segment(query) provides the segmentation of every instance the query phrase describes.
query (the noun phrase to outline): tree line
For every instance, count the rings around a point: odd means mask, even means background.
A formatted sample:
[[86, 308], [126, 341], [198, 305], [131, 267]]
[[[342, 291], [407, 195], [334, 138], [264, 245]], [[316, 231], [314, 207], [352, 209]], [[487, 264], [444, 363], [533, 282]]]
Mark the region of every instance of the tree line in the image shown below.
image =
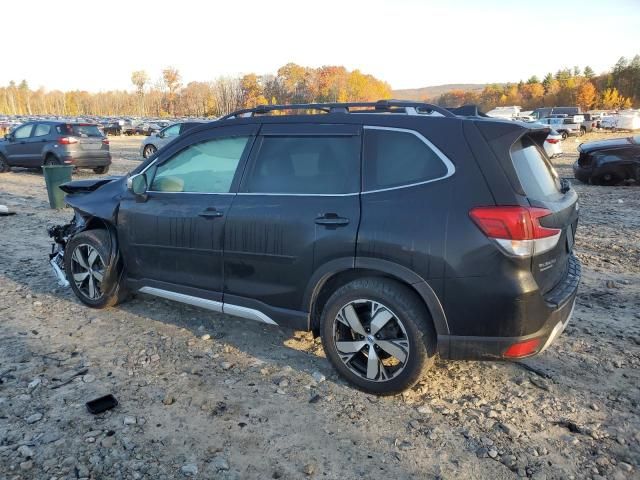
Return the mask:
[[[278, 69], [276, 74], [258, 75], [252, 73], [237, 77], [223, 77], [207, 82], [193, 81], [184, 85], [179, 71], [172, 67], [165, 68], [154, 82], [144, 70], [132, 72], [131, 79], [134, 91], [118, 90], [95, 93], [80, 90], [68, 91], [48, 91], [43, 88], [32, 90], [26, 80], [0, 88], [0, 114], [21, 115], [41, 115], [50, 114], [76, 116], [81, 115], [173, 117], [178, 116], [217, 117], [238, 109], [264, 104], [327, 102], [368, 101], [392, 98], [392, 90], [388, 83], [357, 70], [349, 71], [344, 66], [327, 66], [312, 68], [290, 63]], [[588, 66], [582, 70], [578, 67], [561, 69], [554, 74], [548, 73], [541, 81], [535, 74], [525, 82], [487, 85], [481, 92], [454, 90], [435, 98], [421, 99], [452, 107], [475, 103], [485, 112], [498, 106], [521, 105], [525, 110], [543, 106], [578, 105], [585, 109], [624, 109], [640, 106], [640, 54], [629, 61], [623, 56], [609, 72], [598, 75]]]
[[343, 66], [325, 66], [318, 68], [310, 68], [290, 63], [278, 69], [276, 75], [264, 75], [248, 74], [238, 77], [223, 77], [207, 82], [192, 81], [183, 86], [180, 72], [172, 67], [165, 68], [159, 78], [153, 82], [144, 70], [132, 72], [131, 77], [134, 92], [120, 90], [95, 93], [77, 90], [71, 91], [47, 91], [43, 88], [36, 90], [30, 89], [26, 80], [19, 83], [11, 82], [7, 87], [0, 87], [0, 113], [15, 115], [36, 115], [51, 114], [75, 116], [80, 115], [173, 117], [178, 116], [217, 117], [242, 108], [247, 108], [262, 104], [364, 101], [391, 98], [391, 88], [388, 83], [357, 70], [349, 71]]
[[640, 55], [635, 55], [631, 61], [622, 56], [610, 71], [597, 76], [592, 68], [587, 66], [582, 70], [578, 67], [561, 69], [554, 74], [549, 72], [541, 81], [534, 75], [525, 82], [488, 85], [480, 92], [453, 90], [440, 95], [435, 101], [442, 106], [456, 107], [467, 104], [476, 104], [484, 111], [488, 111], [498, 106], [519, 105], [525, 110], [546, 106], [580, 106], [583, 110], [598, 109], [614, 110], [631, 108], [640, 106]]

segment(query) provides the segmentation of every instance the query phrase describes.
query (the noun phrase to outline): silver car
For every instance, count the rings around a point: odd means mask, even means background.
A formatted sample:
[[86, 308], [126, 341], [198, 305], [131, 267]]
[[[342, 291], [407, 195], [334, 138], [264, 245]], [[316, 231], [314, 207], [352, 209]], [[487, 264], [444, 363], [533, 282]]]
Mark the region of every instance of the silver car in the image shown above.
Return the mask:
[[174, 139], [182, 134], [186, 131], [202, 123], [203, 122], [184, 122], [170, 125], [156, 133], [152, 133], [150, 136], [145, 138], [141, 144], [140, 153], [145, 159], [155, 154], [155, 152]]

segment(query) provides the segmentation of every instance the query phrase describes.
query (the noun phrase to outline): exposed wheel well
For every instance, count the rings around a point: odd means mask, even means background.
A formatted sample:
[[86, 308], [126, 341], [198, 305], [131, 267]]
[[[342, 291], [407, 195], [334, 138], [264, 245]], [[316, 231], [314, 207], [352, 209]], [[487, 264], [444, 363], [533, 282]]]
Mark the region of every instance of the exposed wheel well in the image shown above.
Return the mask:
[[366, 277], [388, 278], [397, 282], [405, 286], [417, 296], [424, 304], [427, 310], [431, 315], [433, 313], [418, 291], [410, 284], [395, 276], [376, 270], [370, 269], [356, 268], [341, 271], [333, 275], [324, 281], [318, 290], [313, 294], [310, 315], [310, 327], [314, 336], [319, 336], [320, 317], [323, 308], [330, 296], [339, 288], [354, 280]]

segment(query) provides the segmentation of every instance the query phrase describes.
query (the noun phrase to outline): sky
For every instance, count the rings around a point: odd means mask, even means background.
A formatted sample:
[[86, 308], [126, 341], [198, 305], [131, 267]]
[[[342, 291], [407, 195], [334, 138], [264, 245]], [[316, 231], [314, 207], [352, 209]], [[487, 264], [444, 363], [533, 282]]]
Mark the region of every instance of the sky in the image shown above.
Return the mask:
[[640, 53], [640, 0], [394, 0], [324, 0], [320, 1], [258, 0], [180, 0], [147, 2], [112, 0], [105, 2], [32, 0], [4, 2], [1, 9], [3, 46], [0, 61], [0, 86], [26, 79], [31, 88], [100, 91], [132, 88], [131, 71], [144, 69], [154, 81], [160, 78], [162, 69], [171, 65], [180, 71], [183, 84], [248, 73], [273, 73], [288, 61], [311, 67], [339, 65], [369, 73], [387, 82], [395, 89], [455, 83], [515, 82], [565, 67], [590, 65], [598, 74], [611, 68], [622, 55], [628, 58]]

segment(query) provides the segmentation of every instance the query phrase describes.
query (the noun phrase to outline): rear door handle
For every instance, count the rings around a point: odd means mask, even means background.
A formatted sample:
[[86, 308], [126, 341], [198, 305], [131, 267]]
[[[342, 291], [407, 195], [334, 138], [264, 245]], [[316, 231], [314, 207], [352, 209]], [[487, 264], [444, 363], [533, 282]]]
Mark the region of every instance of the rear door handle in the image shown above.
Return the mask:
[[204, 210], [200, 213], [199, 214], [200, 217], [209, 218], [218, 218], [223, 216], [223, 212], [216, 209], [212, 207], [211, 207]]
[[319, 225], [332, 226], [342, 226], [350, 224], [348, 218], [341, 217], [334, 213], [326, 213], [326, 214], [319, 216], [315, 219], [315, 223]]

